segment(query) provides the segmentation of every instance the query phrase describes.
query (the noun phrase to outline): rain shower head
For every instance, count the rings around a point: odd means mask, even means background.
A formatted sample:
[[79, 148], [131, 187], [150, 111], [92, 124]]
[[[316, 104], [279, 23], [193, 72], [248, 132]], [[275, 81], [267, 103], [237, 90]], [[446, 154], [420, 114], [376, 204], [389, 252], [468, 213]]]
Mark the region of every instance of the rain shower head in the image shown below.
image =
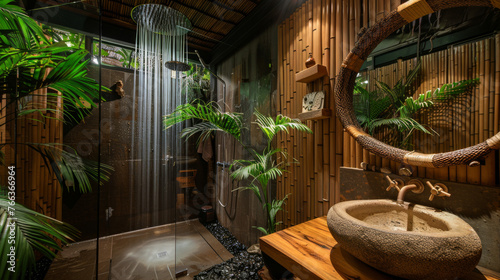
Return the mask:
[[165, 67], [168, 69], [175, 71], [180, 71], [182, 72], [187, 71], [191, 69], [191, 66], [188, 64], [178, 61], [169, 61], [165, 63]]
[[162, 4], [144, 4], [136, 6], [132, 9], [131, 16], [138, 25], [141, 25], [151, 31], [159, 34], [175, 36], [183, 35], [191, 31], [191, 23], [185, 15], [178, 11]]

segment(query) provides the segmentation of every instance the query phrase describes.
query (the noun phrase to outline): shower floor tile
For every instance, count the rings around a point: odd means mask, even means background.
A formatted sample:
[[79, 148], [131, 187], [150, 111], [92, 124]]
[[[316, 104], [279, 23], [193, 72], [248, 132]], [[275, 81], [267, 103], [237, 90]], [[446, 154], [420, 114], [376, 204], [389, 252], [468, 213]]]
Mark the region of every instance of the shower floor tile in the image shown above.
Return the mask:
[[[179, 279], [191, 279], [200, 272], [212, 266], [227, 260], [233, 257], [206, 229], [197, 219], [183, 222], [150, 228], [111, 236], [100, 239], [99, 258], [99, 280], [104, 279], [120, 280], [175, 279], [176, 270], [188, 269], [188, 275]], [[47, 280], [54, 280], [67, 279], [78, 280], [82, 279], [91, 280], [95, 279], [95, 263], [96, 241], [92, 240], [72, 244], [60, 252], [52, 264], [45, 278]]]

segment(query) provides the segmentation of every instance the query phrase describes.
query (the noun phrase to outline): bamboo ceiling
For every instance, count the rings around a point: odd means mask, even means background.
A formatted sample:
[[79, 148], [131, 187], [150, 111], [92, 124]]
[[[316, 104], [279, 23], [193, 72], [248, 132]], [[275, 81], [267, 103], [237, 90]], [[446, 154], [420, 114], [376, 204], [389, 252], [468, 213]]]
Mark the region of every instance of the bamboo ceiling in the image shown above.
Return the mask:
[[[263, 0], [166, 0], [102, 0], [102, 11], [103, 21], [111, 22], [131, 29], [135, 29], [135, 24], [131, 17], [131, 11], [135, 6], [143, 4], [163, 4], [177, 10], [186, 16], [190, 21], [193, 27], [191, 32], [188, 33], [188, 43], [190, 47], [206, 51], [210, 51], [242, 20]], [[47, 5], [64, 5], [63, 8], [84, 11], [95, 10], [98, 6], [100, 0], [83, 0], [77, 3], [73, 0], [39, 0], [36, 2], [43, 2]]]

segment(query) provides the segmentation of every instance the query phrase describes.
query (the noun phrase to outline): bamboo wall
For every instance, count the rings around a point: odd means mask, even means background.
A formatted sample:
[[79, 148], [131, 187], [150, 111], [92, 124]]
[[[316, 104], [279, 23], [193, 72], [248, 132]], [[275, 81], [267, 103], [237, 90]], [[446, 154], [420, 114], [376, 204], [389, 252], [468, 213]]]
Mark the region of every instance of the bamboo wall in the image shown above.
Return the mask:
[[[2, 184], [6, 185], [7, 181], [6, 172], [8, 166], [16, 165], [16, 202], [51, 217], [62, 220], [62, 190], [53, 172], [48, 168], [40, 155], [32, 149], [23, 144], [30, 143], [55, 143], [62, 144], [63, 136], [63, 125], [61, 121], [57, 120], [62, 118], [61, 113], [47, 112], [47, 118], [42, 119], [40, 115], [34, 113], [17, 118], [17, 163], [13, 144], [15, 139], [15, 126], [13, 104], [6, 107], [7, 101], [5, 96], [2, 97], [2, 109], [0, 112], [0, 118], [4, 123], [0, 126], [2, 130], [0, 133], [0, 143], [10, 143], [3, 149], [6, 155], [5, 162], [5, 166], [1, 172]], [[47, 102], [46, 90], [40, 90], [33, 93], [33, 97], [28, 106], [35, 106], [38, 108], [47, 108], [52, 102]], [[58, 108], [62, 108], [61, 100], [56, 101]]]
[[[335, 115], [335, 105], [331, 96], [335, 82], [335, 77], [342, 61], [353, 47], [361, 27], [368, 27], [397, 7], [402, 2], [398, 0], [375, 1], [371, 0], [309, 0], [278, 27], [278, 112], [296, 118], [301, 111], [302, 98], [306, 93], [323, 89], [327, 97], [327, 102], [333, 112], [333, 116], [323, 120], [309, 120], [305, 122], [315, 133], [307, 134], [293, 132], [280, 134], [278, 145], [286, 150], [291, 158], [297, 159], [300, 163], [291, 165], [288, 172], [278, 180], [278, 198], [290, 193], [285, 209], [278, 218], [287, 227], [327, 214], [328, 209], [336, 202], [340, 201], [339, 186], [339, 170], [341, 166], [359, 168], [361, 162], [375, 163], [378, 167], [387, 166], [396, 172], [400, 165], [367, 152], [346, 133]], [[489, 76], [488, 82], [482, 82], [478, 90], [482, 106], [489, 105], [478, 112], [484, 120], [488, 119], [488, 131], [477, 135], [480, 140], [490, 133], [490, 123], [493, 132], [498, 131], [498, 111], [498, 83], [493, 82], [493, 70], [497, 82], [499, 75], [498, 60], [492, 61], [493, 53], [498, 57], [498, 49], [493, 50], [491, 38], [487, 52], [485, 43], [474, 44], [473, 53], [481, 56], [479, 65], [466, 67], [461, 64], [463, 59], [474, 60], [471, 55], [461, 58], [467, 47], [456, 47], [446, 53], [453, 61], [445, 64], [444, 60], [436, 59], [437, 53], [425, 58], [424, 67], [434, 69], [427, 77], [433, 78], [425, 80], [422, 89], [432, 85], [438, 85], [445, 81], [434, 78], [437, 74], [448, 77], [461, 77], [470, 71]], [[499, 169], [494, 165], [495, 157], [490, 155], [486, 160], [486, 165], [474, 168], [466, 167], [454, 167], [438, 169], [418, 168], [417, 175], [429, 178], [479, 184], [494, 184], [494, 175]], [[295, 82], [295, 73], [305, 69], [305, 62], [311, 54], [317, 63], [327, 66], [329, 76], [308, 85]], [[388, 70], [377, 70], [394, 80], [396, 75]], [[435, 65], [443, 65], [438, 72]], [[488, 117], [483, 117], [487, 107]], [[486, 100], [485, 90], [489, 93]], [[481, 46], [486, 51], [481, 53]], [[447, 66], [451, 71], [445, 72]], [[498, 46], [498, 35], [495, 39]], [[484, 127], [482, 122], [479, 127]]]

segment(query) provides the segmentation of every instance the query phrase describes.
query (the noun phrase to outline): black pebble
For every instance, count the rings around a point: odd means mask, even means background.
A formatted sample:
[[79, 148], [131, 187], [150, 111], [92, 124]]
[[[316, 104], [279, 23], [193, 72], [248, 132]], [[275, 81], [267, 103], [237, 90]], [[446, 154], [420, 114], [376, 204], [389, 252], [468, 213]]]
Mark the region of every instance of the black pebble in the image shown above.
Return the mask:
[[234, 255], [232, 259], [212, 267], [200, 273], [194, 277], [195, 280], [216, 279], [252, 279], [259, 280], [258, 272], [263, 267], [263, 263], [261, 255], [255, 254], [249, 254], [246, 250], [246, 246], [241, 243], [225, 228], [216, 221], [205, 225], [208, 230], [213, 234], [230, 253]]

